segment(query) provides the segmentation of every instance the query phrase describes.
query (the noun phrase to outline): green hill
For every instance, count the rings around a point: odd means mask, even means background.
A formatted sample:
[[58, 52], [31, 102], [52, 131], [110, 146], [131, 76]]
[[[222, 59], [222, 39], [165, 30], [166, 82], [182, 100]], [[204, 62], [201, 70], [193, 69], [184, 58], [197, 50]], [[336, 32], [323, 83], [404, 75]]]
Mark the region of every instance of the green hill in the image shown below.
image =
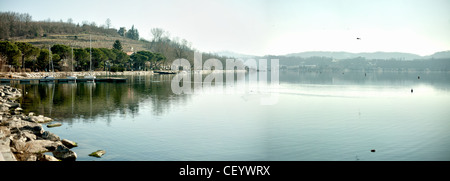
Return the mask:
[[133, 51], [138, 51], [145, 50], [149, 51], [149, 42], [144, 40], [134, 40], [116, 35], [118, 36], [105, 35], [91, 34], [82, 33], [78, 34], [50, 34], [45, 37], [29, 38], [12, 38], [13, 41], [22, 42], [26, 42], [31, 44], [40, 48], [47, 48], [50, 46], [57, 44], [61, 44], [69, 46], [75, 48], [90, 48], [90, 38], [92, 48], [112, 48], [115, 40], [119, 40], [121, 43], [124, 51], [127, 52]]

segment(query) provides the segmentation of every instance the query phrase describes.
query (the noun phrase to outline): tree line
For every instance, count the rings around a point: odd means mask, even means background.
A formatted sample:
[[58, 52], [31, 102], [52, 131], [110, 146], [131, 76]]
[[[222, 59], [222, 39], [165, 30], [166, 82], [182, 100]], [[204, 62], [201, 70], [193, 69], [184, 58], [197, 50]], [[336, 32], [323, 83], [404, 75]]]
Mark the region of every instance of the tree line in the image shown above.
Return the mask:
[[429, 70], [432, 71], [450, 71], [450, 58], [441, 58], [433, 59], [435, 58], [427, 59], [425, 58], [406, 61], [401, 59], [368, 59], [364, 57], [360, 57], [341, 59], [337, 60], [333, 58], [329, 57], [321, 57], [317, 56], [304, 58], [305, 57], [283, 56], [265, 56], [262, 58], [269, 59], [279, 59], [279, 64], [281, 69], [295, 69], [324, 70], [328, 69], [333, 70], [341, 70], [345, 69], [354, 70], [377, 70], [381, 69], [385, 70], [404, 71], [408, 70], [425, 71]]
[[74, 23], [72, 19], [70, 18], [64, 22], [63, 20], [57, 21], [53, 21], [49, 19], [42, 21], [33, 21], [32, 16], [27, 13], [7, 12], [0, 12], [0, 40], [8, 40], [19, 37], [22, 38], [29, 38], [46, 37], [50, 34], [70, 34], [89, 33], [104, 34], [102, 35], [116, 36], [118, 35], [135, 40], [139, 40], [139, 33], [133, 24], [132, 28], [127, 31], [125, 27], [121, 27], [120, 30], [115, 29], [110, 27], [111, 25], [111, 21], [109, 18], [105, 21], [105, 25], [98, 25], [94, 22], [83, 21], [82, 23]]
[[[6, 40], [2, 43], [3, 49], [0, 53], [4, 64], [16, 69], [28, 68], [34, 71], [45, 71], [45, 65], [49, 63], [48, 47], [40, 47], [40, 49], [28, 43], [13, 42], [25, 38], [30, 39], [42, 37], [47, 37], [53, 34], [79, 34], [84, 33], [101, 35], [115, 37], [121, 36], [130, 39], [139, 41], [143, 46], [146, 51], [139, 51], [130, 56], [123, 52], [121, 48], [92, 48], [92, 58], [93, 68], [98, 69], [104, 69], [109, 66], [114, 70], [143, 70], [148, 69], [167, 68], [172, 61], [178, 58], [185, 58], [193, 63], [195, 49], [193, 48], [191, 43], [184, 39], [177, 37], [171, 37], [169, 32], [160, 28], [153, 28], [150, 32], [153, 37], [151, 40], [145, 40], [139, 36], [139, 31], [133, 26], [128, 30], [123, 26], [118, 30], [111, 27], [111, 21], [109, 18], [105, 21], [105, 25], [99, 26], [94, 22], [83, 21], [80, 26], [79, 22], [76, 25], [70, 17], [66, 22], [62, 21], [56, 21], [47, 20], [43, 21], [33, 21], [32, 16], [26, 13], [6, 12], [0, 12], [0, 40]], [[65, 45], [52, 45], [51, 48], [55, 47], [52, 58], [54, 62], [54, 66], [56, 70], [64, 70], [68, 67], [67, 58], [71, 58], [67, 51], [72, 48]], [[85, 48], [74, 48], [74, 70], [79, 71], [86, 70], [89, 66], [89, 51]], [[203, 53], [203, 59], [215, 58], [221, 60], [224, 64], [226, 58], [213, 53]], [[74, 41], [77, 41], [77, 36], [74, 36]]]
[[138, 70], [164, 69], [166, 64], [166, 60], [165, 56], [159, 53], [153, 53], [149, 51], [139, 51], [129, 55], [123, 51], [120, 41], [116, 40], [111, 48], [72, 48], [66, 45], [56, 44], [47, 48], [38, 48], [29, 43], [23, 42], [0, 41], [0, 62], [2, 71], [51, 71], [49, 67], [53, 66], [55, 71], [71, 71], [72, 69], [75, 71], [90, 71], [92, 62], [92, 70], [109, 70], [113, 71]]

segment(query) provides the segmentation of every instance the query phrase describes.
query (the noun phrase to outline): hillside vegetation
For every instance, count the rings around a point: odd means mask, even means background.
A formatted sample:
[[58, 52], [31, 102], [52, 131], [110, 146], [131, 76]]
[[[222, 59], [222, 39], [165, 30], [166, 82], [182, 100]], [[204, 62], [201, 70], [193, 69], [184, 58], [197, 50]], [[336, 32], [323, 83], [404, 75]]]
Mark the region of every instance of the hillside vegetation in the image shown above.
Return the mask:
[[[90, 23], [85, 21], [81, 24], [74, 24], [70, 19], [66, 22], [60, 21], [56, 22], [48, 20], [46, 21], [33, 21], [31, 15], [26, 13], [4, 12], [0, 12], [0, 55], [1, 71], [49, 71], [51, 66], [50, 58], [56, 71], [65, 71], [70, 70], [72, 65], [76, 71], [90, 70], [90, 66], [87, 61], [89, 61], [89, 54], [86, 53], [92, 52], [92, 69], [97, 70], [104, 70], [113, 67], [113, 70], [137, 70], [166, 69], [170, 65], [172, 61], [178, 58], [184, 58], [189, 60], [193, 66], [193, 58], [195, 50], [191, 47], [191, 43], [184, 39], [170, 37], [168, 32], [160, 28], [153, 28], [151, 32], [153, 36], [153, 40], [146, 40], [139, 37], [139, 31], [132, 26], [129, 30], [122, 26], [119, 30], [105, 26], [98, 26], [94, 23]], [[203, 59], [216, 58], [224, 62], [227, 57], [221, 57], [215, 54], [203, 53]], [[112, 48], [117, 41], [121, 44], [121, 48]], [[72, 63], [71, 48], [75, 49]], [[50, 57], [49, 46], [53, 54]]]

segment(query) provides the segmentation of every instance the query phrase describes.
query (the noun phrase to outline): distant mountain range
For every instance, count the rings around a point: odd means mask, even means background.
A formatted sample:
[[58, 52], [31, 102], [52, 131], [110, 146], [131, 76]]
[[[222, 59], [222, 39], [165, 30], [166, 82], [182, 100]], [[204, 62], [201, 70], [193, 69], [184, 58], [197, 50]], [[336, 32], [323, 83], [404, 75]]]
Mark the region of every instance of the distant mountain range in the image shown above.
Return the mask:
[[[422, 56], [415, 54], [410, 53], [394, 52], [383, 52], [361, 53], [340, 52], [322, 51], [308, 51], [306, 52], [294, 53], [283, 55], [282, 56], [307, 58], [310, 57], [328, 57], [336, 59], [348, 59], [352, 58], [363, 57], [367, 59], [391, 59], [412, 60], [416, 59], [445, 58], [450, 58], [450, 51], [437, 52], [431, 55], [426, 56]], [[259, 57], [257, 56], [248, 55], [244, 54], [236, 53], [229, 51], [222, 51], [220, 52], [216, 52], [218, 55], [239, 58], [248, 58]]]

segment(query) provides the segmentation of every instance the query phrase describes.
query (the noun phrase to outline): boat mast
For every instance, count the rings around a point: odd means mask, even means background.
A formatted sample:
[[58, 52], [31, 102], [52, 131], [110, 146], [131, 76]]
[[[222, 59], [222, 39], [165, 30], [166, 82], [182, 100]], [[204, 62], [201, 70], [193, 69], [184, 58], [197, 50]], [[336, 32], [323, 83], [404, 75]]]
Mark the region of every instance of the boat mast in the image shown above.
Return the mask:
[[91, 48], [91, 34], [90, 37], [90, 70], [92, 76], [92, 61]]
[[[49, 70], [50, 72], [50, 68], [52, 71], [52, 75], [54, 78], [54, 71], [52, 59], [52, 52], [49, 44], [49, 55], [50, 59], [49, 64]], [[51, 64], [51, 68], [50, 67]]]
[[50, 64], [52, 60], [52, 54], [51, 49], [49, 44], [49, 56], [50, 60], [49, 63], [49, 67], [48, 71], [50, 72], [51, 66], [50, 68]]
[[73, 68], [74, 70], [73, 61], [73, 46], [72, 48], [72, 58], [71, 62], [72, 70], [72, 75], [73, 73]]

